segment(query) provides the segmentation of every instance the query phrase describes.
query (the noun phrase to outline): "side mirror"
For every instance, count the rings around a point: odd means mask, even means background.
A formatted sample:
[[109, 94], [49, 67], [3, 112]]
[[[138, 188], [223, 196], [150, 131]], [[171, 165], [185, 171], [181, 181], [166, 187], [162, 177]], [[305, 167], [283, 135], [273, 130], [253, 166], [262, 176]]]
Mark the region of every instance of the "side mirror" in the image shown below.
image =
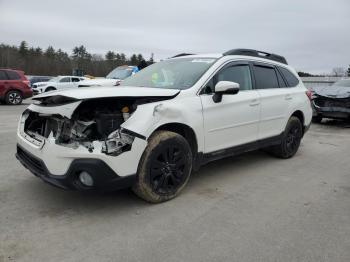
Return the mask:
[[213, 96], [213, 100], [216, 104], [217, 103], [222, 101], [222, 95], [225, 94], [229, 94], [233, 95], [238, 93], [240, 88], [240, 87], [239, 83], [228, 81], [219, 81], [215, 86], [215, 91]]

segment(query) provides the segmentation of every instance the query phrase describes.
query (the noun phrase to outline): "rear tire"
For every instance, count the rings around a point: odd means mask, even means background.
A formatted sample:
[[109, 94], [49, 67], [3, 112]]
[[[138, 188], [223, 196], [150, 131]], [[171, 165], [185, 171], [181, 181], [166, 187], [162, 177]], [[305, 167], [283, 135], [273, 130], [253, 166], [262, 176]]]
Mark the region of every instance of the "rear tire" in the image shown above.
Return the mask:
[[151, 137], [147, 146], [141, 158], [138, 169], [137, 180], [132, 188], [136, 195], [149, 202], [156, 203], [167, 201], [176, 197], [188, 183], [192, 168], [192, 153], [189, 145], [186, 139], [180, 135], [176, 133], [168, 131], [156, 131]]
[[284, 159], [290, 158], [294, 156], [298, 150], [301, 140], [303, 133], [302, 127], [302, 123], [300, 121], [297, 117], [292, 116], [289, 120], [285, 129], [281, 143], [281, 144], [274, 146], [273, 145], [269, 151], [275, 156]]
[[22, 103], [23, 97], [21, 93], [19, 91], [15, 90], [10, 90], [6, 95], [5, 99], [5, 103], [9, 105], [20, 105]]

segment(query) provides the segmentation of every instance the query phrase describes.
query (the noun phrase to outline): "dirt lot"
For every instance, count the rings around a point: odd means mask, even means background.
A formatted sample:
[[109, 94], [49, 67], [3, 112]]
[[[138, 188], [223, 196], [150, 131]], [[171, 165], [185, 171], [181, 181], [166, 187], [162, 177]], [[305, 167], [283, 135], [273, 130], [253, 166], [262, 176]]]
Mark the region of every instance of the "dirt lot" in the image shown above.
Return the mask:
[[14, 157], [16, 144], [15, 135], [18, 117], [26, 105], [16, 107], [0, 105], [0, 261], [238, 261], [350, 261], [350, 130], [345, 123], [331, 121], [318, 125], [313, 125], [303, 140], [301, 148], [295, 157], [289, 160], [276, 159], [260, 151], [221, 160], [207, 165], [194, 175], [182, 195], [173, 201], [157, 205], [148, 204], [137, 198], [128, 190], [104, 195], [62, 191], [44, 183], [29, 173]]

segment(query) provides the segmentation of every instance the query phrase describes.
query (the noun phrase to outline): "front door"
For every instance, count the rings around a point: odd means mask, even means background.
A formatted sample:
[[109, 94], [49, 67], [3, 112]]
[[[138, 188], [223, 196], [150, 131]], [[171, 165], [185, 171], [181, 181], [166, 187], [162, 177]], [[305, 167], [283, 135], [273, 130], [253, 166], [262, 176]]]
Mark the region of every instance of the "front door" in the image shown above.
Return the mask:
[[[202, 104], [203, 111], [205, 142], [205, 153], [208, 153], [256, 141], [258, 132], [260, 108], [260, 100], [258, 92], [253, 89], [250, 67], [248, 63], [242, 62], [235, 62], [229, 64], [224, 67], [210, 80], [202, 91], [200, 96]], [[214, 85], [220, 81], [232, 81], [240, 84], [240, 91], [236, 94], [224, 94], [221, 102], [214, 103], [213, 99]]]

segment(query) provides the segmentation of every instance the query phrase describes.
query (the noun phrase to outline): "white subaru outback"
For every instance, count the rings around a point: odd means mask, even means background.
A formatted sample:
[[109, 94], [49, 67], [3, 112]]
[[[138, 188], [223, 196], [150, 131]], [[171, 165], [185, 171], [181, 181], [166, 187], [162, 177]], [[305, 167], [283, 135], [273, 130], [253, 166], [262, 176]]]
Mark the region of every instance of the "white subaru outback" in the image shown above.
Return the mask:
[[188, 182], [191, 172], [207, 162], [231, 155], [262, 148], [281, 158], [291, 158], [297, 151], [304, 133], [308, 130], [312, 117], [310, 94], [304, 86], [295, 71], [288, 66], [284, 57], [273, 54], [246, 49], [234, 49], [223, 54], [211, 55], [183, 55], [154, 64], [125, 80], [120, 87], [107, 87], [85, 88], [40, 94], [34, 98], [35, 102], [26, 109], [20, 119], [18, 130], [17, 158], [31, 172], [45, 181], [60, 188], [83, 190], [114, 190], [130, 186], [139, 197], [151, 202], [162, 202], [173, 198], [178, 195]]

